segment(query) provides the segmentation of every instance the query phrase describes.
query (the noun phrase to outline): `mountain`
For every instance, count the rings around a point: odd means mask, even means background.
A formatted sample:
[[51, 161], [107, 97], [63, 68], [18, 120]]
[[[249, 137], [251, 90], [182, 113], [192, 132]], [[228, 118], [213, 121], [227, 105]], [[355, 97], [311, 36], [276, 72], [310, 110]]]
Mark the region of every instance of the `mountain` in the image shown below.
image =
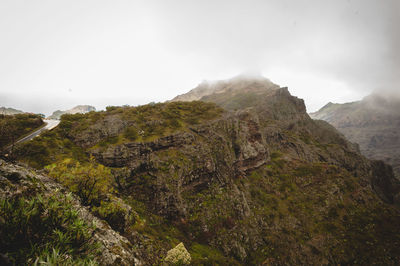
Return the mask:
[[92, 111], [96, 111], [96, 108], [92, 106], [88, 105], [78, 105], [71, 109], [64, 111], [56, 110], [58, 111], [53, 112], [53, 114], [46, 119], [55, 119], [59, 120], [62, 115], [65, 114], [72, 114], [83, 113], [81, 114], [87, 113]]
[[373, 94], [366, 97], [361, 101], [343, 104], [337, 104], [329, 103], [318, 111], [309, 115], [314, 119], [319, 119], [327, 121], [334, 126], [352, 142], [359, 144], [361, 152], [367, 157], [376, 160], [382, 160], [393, 166], [396, 175], [400, 177], [400, 97], [392, 97], [382, 96], [378, 94]]
[[[197, 93], [202, 101], [176, 101], [133, 107], [109, 107], [106, 111], [62, 116], [59, 126], [23, 145], [15, 153], [18, 160], [39, 170], [28, 169], [28, 173], [41, 173], [59, 185], [58, 193], [73, 193], [89, 213], [130, 242], [114, 248], [106, 244], [121, 264], [142, 265], [160, 265], [173, 257], [185, 264], [190, 260], [193, 265], [327, 265], [331, 264], [396, 265], [400, 259], [400, 215], [398, 209], [400, 202], [400, 183], [394, 178], [392, 168], [381, 161], [370, 161], [360, 154], [358, 147], [345, 139], [334, 127], [323, 121], [315, 121], [308, 116], [303, 100], [291, 95], [288, 89], [274, 85], [263, 78], [241, 78], [201, 86], [209, 93]], [[57, 245], [57, 235], [77, 237], [67, 218], [66, 227], [54, 231], [53, 223], [40, 222], [51, 214], [63, 213], [61, 206], [59, 212], [47, 212], [33, 217], [49, 230], [38, 227], [38, 232], [58, 232], [54, 235], [48, 233], [52, 245]], [[18, 193], [19, 189], [6, 189], [7, 203], [0, 206], [13, 206], [6, 209], [9, 217], [20, 217], [13, 210], [30, 209], [12, 198], [31, 197], [30, 192], [43, 191], [40, 184], [24, 193]], [[65, 255], [78, 260], [91, 252], [79, 242], [71, 246], [72, 241], [63, 241], [60, 245]], [[0, 219], [2, 230], [27, 219], [23, 215], [21, 219]], [[42, 254], [34, 244], [29, 251], [29, 241], [25, 241], [25, 250], [14, 254]], [[10, 170], [4, 183], [11, 186], [22, 179]], [[17, 240], [3, 230], [1, 240], [9, 246]], [[25, 230], [32, 233], [26, 236], [35, 239], [36, 231]], [[35, 184], [35, 174], [29, 174], [29, 180]], [[59, 205], [52, 202], [39, 210]], [[92, 258], [101, 263], [102, 258]], [[126, 257], [127, 252], [134, 257]]]
[[11, 108], [1, 107], [0, 108], [0, 114], [5, 115], [9, 115], [20, 114], [24, 112], [16, 109]]
[[[195, 88], [185, 94], [179, 95], [170, 101], [186, 101], [203, 100], [208, 101], [207, 96], [213, 95], [213, 101], [225, 108], [231, 109], [238, 108], [243, 108], [246, 106], [253, 106], [258, 103], [254, 101], [263, 101], [257, 97], [260, 95], [264, 95], [268, 91], [273, 91], [280, 88], [278, 85], [274, 84], [269, 80], [261, 76], [249, 77], [240, 75], [228, 80], [210, 81], [204, 81]], [[230, 104], [222, 104], [226, 100]]]

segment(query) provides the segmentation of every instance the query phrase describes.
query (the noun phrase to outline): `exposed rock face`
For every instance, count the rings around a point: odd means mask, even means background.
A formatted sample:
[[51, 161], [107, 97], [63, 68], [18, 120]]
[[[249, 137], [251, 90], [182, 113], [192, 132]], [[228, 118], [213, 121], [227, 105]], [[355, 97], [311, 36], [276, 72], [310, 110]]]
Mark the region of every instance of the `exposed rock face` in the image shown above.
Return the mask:
[[58, 111], [53, 112], [53, 114], [46, 119], [60, 119], [60, 118], [63, 114], [67, 114], [86, 113], [93, 111], [96, 111], [96, 108], [92, 106], [88, 105], [78, 105], [71, 109], [64, 111], [56, 110]]
[[382, 199], [389, 203], [394, 203], [400, 207], [400, 184], [394, 176], [391, 166], [384, 164], [383, 161], [373, 161], [372, 164], [373, 165], [372, 170], [373, 172], [372, 185], [375, 190]]
[[81, 146], [86, 148], [91, 147], [102, 140], [108, 137], [112, 136], [116, 136], [129, 126], [130, 124], [123, 120], [118, 116], [107, 116], [106, 118], [95, 124], [91, 125], [90, 130], [83, 131], [79, 132], [76, 132], [75, 137], [75, 141]]
[[334, 126], [351, 141], [359, 144], [361, 151], [366, 157], [376, 160], [382, 160], [393, 166], [396, 176], [400, 178], [400, 99], [394, 97], [388, 98], [373, 94], [358, 102], [342, 104], [336, 104], [330, 103], [316, 112], [309, 115], [314, 119], [319, 119], [327, 121]]
[[[78, 212], [80, 218], [89, 224], [95, 224], [96, 228], [92, 233], [92, 240], [100, 243], [99, 256], [95, 259], [102, 265], [141, 265], [140, 261], [135, 256], [133, 246], [128, 240], [117, 232], [111, 229], [107, 223], [99, 219], [90, 212], [87, 207], [81, 206], [79, 199], [74, 199], [74, 207]], [[0, 199], [8, 199], [39, 192], [43, 195], [49, 195], [55, 193], [63, 194], [67, 193], [66, 189], [52, 179], [44, 175], [37, 173], [33, 170], [25, 167], [8, 163], [0, 159]]]

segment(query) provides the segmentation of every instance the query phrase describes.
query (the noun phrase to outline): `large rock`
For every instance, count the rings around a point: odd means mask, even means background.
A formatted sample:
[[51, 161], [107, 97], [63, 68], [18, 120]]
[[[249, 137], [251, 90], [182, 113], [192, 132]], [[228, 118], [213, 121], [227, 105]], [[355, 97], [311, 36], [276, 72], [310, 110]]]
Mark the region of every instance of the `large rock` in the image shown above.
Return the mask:
[[186, 249], [183, 243], [180, 243], [174, 248], [168, 251], [168, 252], [164, 260], [166, 262], [171, 265], [189, 265], [191, 261], [191, 257], [189, 253]]

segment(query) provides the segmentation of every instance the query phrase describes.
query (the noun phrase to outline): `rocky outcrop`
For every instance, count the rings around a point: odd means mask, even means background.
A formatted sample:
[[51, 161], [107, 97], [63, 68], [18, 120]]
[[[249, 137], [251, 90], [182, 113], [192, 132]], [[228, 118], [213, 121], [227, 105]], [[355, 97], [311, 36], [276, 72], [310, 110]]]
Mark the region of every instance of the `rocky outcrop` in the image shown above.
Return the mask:
[[76, 143], [84, 148], [88, 148], [93, 146], [103, 140], [111, 137], [115, 137], [119, 134], [131, 124], [123, 120], [117, 115], [111, 115], [113, 116], [108, 116], [104, 119], [94, 124], [90, 125], [88, 129], [83, 131], [79, 130], [79, 131], [70, 133], [74, 138]]
[[[95, 259], [102, 265], [141, 265], [141, 262], [135, 256], [134, 246], [124, 237], [114, 230], [104, 221], [99, 219], [90, 212], [87, 207], [82, 206], [78, 199], [74, 198], [73, 208], [78, 212], [80, 218], [87, 223], [95, 225], [95, 229], [91, 233], [92, 237], [92, 241], [99, 243], [99, 253]], [[13, 164], [0, 160], [0, 199], [10, 199], [16, 197], [38, 193], [45, 197], [51, 194], [57, 193], [61, 196], [68, 192], [65, 188], [47, 176], [36, 172], [34, 170], [21, 166]]]
[[166, 258], [165, 257], [164, 261], [171, 265], [189, 265], [191, 260], [190, 254], [188, 252], [185, 247], [183, 243], [180, 243], [174, 248], [168, 251]]
[[394, 176], [391, 166], [387, 165], [382, 161], [372, 161], [372, 185], [374, 189], [380, 197], [384, 200], [389, 203], [398, 205], [400, 208], [400, 183]]

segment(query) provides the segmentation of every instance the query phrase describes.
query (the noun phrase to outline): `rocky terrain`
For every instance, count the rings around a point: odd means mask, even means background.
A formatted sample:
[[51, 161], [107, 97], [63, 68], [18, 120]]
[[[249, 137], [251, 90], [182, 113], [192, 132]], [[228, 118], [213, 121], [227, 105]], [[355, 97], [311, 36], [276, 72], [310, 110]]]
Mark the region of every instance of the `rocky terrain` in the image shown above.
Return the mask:
[[393, 166], [396, 175], [400, 179], [400, 98], [397, 96], [391, 97], [372, 94], [361, 101], [343, 104], [337, 104], [329, 103], [317, 112], [310, 114], [313, 119], [319, 119], [327, 121], [334, 126], [352, 142], [359, 144], [362, 154], [371, 159], [382, 160]]
[[[285, 265], [374, 264], [397, 265], [400, 261], [400, 212], [400, 183], [394, 178], [392, 168], [382, 162], [369, 160], [360, 154], [358, 146], [348, 141], [328, 123], [311, 119], [308, 115], [303, 101], [291, 95], [287, 88], [281, 88], [264, 78], [241, 78], [225, 81], [204, 83], [187, 95], [182, 95], [172, 102], [134, 107], [112, 107], [103, 112], [93, 112], [86, 114], [64, 115], [58, 127], [21, 147], [17, 153], [19, 160], [39, 169], [45, 168], [47, 173], [85, 200], [88, 209], [125, 237], [134, 248], [137, 261], [147, 265], [168, 263], [176, 250], [182, 250], [182, 263], [190, 261], [193, 265]], [[86, 169], [99, 172], [107, 189], [98, 188], [112, 194], [93, 199], [88, 197], [74, 182], [78, 178], [85, 177]], [[200, 98], [200, 102], [181, 102]], [[99, 163], [96, 167], [86, 166], [94, 163]], [[68, 170], [75, 179], [69, 179]]]
[[47, 118], [48, 119], [60, 119], [60, 117], [64, 114], [72, 114], [81, 113], [85, 113], [93, 111], [96, 111], [96, 108], [92, 106], [88, 105], [78, 105], [71, 109], [64, 111], [56, 110], [58, 111], [52, 112], [54, 113]]

